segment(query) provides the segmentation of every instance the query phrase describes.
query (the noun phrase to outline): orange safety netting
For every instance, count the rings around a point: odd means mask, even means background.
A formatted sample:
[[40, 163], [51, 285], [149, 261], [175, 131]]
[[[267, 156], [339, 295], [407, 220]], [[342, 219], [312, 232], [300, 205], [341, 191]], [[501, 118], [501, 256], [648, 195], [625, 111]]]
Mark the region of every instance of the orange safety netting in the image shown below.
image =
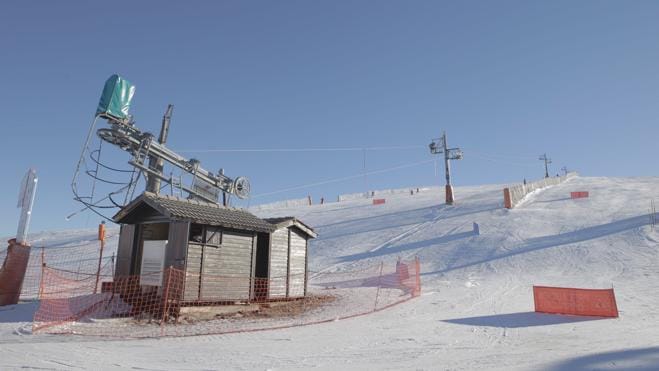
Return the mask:
[[[100, 241], [90, 241], [80, 243], [49, 246], [35, 246], [31, 247], [25, 275], [20, 292], [20, 300], [27, 300], [37, 299], [40, 286], [42, 270], [42, 265], [45, 264], [49, 267], [75, 272], [79, 277], [93, 271], [95, 275], [98, 268], [99, 260]], [[114, 255], [106, 253], [101, 260], [101, 266], [100, 277], [112, 276], [114, 268]], [[7, 248], [0, 248], [0, 264], [6, 260], [8, 250]]]
[[[94, 294], [95, 273], [84, 275], [76, 272], [44, 267], [39, 306], [34, 318], [33, 332], [58, 333], [134, 338], [233, 333], [292, 327], [334, 321], [372, 313], [399, 304], [420, 294], [419, 260], [415, 260], [386, 267], [382, 264], [357, 271], [323, 272], [306, 275], [279, 277], [271, 279], [248, 277], [201, 275], [171, 268], [156, 273], [115, 278], [111, 282], [105, 276], [102, 291]], [[305, 285], [305, 276], [309, 282]]]
[[533, 287], [534, 300], [536, 312], [590, 316], [613, 317], [618, 317], [618, 311], [613, 289], [586, 289], [534, 286]]
[[570, 194], [572, 199], [583, 198], [588, 198], [589, 196], [589, 192], [587, 191], [579, 191], [577, 192], [571, 192]]

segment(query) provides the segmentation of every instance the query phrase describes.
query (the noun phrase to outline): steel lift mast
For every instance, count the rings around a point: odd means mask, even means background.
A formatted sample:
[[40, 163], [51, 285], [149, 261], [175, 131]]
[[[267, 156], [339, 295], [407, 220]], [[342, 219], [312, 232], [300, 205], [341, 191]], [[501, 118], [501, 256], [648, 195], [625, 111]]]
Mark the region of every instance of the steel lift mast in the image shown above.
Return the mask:
[[[169, 128], [173, 107], [169, 105], [163, 119], [160, 136], [157, 141], [152, 134], [142, 131], [136, 126], [128, 111], [135, 88], [131, 83], [114, 74], [106, 82], [97, 111], [89, 132], [73, 177], [72, 188], [75, 199], [86, 206], [82, 210], [99, 208], [108, 208], [108, 206], [100, 206], [98, 202], [110, 199], [116, 208], [122, 206], [112, 200], [112, 195], [127, 191], [124, 205], [129, 202], [141, 174], [145, 175], [147, 182], [146, 191], [158, 193], [161, 181], [188, 193], [191, 198], [197, 198], [214, 203], [218, 203], [217, 195], [223, 192], [235, 195], [240, 199], [248, 198], [250, 191], [250, 183], [246, 177], [238, 177], [234, 179], [224, 175], [222, 171], [213, 173], [201, 167], [197, 159], [188, 159], [167, 148], [165, 144]], [[132, 176], [131, 181], [123, 187], [104, 198], [94, 201], [95, 182], [90, 196], [81, 196], [78, 191], [78, 179], [82, 169], [96, 123], [99, 118], [106, 119], [109, 127], [100, 128], [95, 132], [101, 140], [116, 146], [132, 155], [132, 159], [128, 162], [136, 170], [138, 177]], [[193, 185], [189, 187], [173, 177], [162, 175], [165, 162], [193, 176]], [[102, 181], [94, 171], [87, 170], [86, 173], [95, 179]], [[94, 158], [92, 151], [90, 156], [98, 165], [101, 158]], [[100, 150], [96, 156], [100, 157]], [[105, 182], [112, 184], [121, 183]], [[101, 164], [105, 168], [110, 168]]]

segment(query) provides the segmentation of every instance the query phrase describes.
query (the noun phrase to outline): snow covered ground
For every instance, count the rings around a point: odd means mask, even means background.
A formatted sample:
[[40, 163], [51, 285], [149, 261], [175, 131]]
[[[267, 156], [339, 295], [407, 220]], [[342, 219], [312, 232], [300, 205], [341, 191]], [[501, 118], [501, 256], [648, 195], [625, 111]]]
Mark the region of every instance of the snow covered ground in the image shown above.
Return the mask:
[[[514, 210], [502, 209], [502, 185], [456, 188], [456, 206], [442, 206], [443, 192], [438, 188], [413, 195], [401, 194], [388, 196], [385, 205], [373, 206], [368, 199], [261, 212], [263, 216], [294, 215], [316, 228], [320, 236], [310, 247], [311, 271], [348, 271], [404, 257], [420, 256], [422, 267], [422, 295], [407, 303], [367, 316], [306, 327], [238, 334], [140, 340], [113, 340], [85, 337], [30, 334], [30, 322], [36, 303], [0, 308], [0, 369], [49, 369], [242, 370], [339, 369], [512, 370], [659, 370], [659, 231], [648, 226], [651, 199], [659, 199], [659, 178], [578, 178], [533, 194]], [[533, 312], [532, 284], [592, 288], [615, 288], [621, 318], [603, 319], [537, 314]], [[39, 236], [48, 244], [48, 239], [70, 242], [89, 240], [93, 232], [82, 231]], [[590, 191], [589, 199], [569, 200], [569, 191]], [[481, 235], [471, 233], [473, 221], [479, 223]]]

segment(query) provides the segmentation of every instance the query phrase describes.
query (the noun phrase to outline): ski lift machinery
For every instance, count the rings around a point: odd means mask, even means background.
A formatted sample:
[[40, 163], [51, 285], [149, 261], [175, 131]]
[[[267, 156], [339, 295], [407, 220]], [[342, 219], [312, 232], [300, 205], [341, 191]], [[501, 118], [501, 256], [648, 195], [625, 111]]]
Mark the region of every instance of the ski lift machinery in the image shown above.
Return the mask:
[[[107, 219], [98, 209], [122, 207], [132, 200], [136, 186], [142, 175], [146, 180], [146, 191], [159, 193], [161, 181], [188, 194], [190, 198], [195, 198], [218, 204], [218, 196], [222, 191], [242, 199], [248, 198], [250, 190], [250, 183], [246, 177], [229, 178], [220, 171], [214, 174], [201, 167], [198, 160], [185, 158], [165, 146], [173, 106], [169, 105], [163, 118], [161, 132], [157, 141], [151, 133], [140, 131], [128, 111], [136, 88], [130, 82], [117, 75], [112, 75], [105, 84], [94, 119], [91, 125], [79, 160], [76, 167], [71, 185], [75, 200], [83, 204], [84, 208], [68, 216], [67, 219], [83, 211], [88, 209]], [[134, 169], [122, 170], [111, 167], [101, 162], [101, 142], [107, 142], [129, 153], [132, 157], [128, 162]], [[179, 177], [162, 175], [165, 162], [192, 176], [192, 186], [185, 186]], [[102, 168], [109, 171], [130, 173], [130, 181], [123, 183], [101, 178], [98, 171]], [[104, 197], [95, 199], [96, 181], [121, 186]], [[105, 119], [109, 127], [100, 128], [95, 132], [101, 140], [98, 149], [91, 151], [90, 146], [98, 119]], [[83, 173], [93, 178], [90, 193], [83, 195], [78, 186]], [[112, 197], [125, 193], [123, 203], [118, 202]], [[93, 162], [93, 169], [87, 166], [87, 156]]]

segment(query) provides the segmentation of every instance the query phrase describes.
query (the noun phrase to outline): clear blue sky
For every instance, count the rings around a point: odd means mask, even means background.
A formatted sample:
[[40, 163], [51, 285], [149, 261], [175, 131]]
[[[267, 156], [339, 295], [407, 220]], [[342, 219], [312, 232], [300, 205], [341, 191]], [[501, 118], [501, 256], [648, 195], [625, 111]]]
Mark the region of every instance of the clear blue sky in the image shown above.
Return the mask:
[[[426, 144], [446, 129], [450, 145], [464, 148], [465, 159], [452, 164], [455, 185], [515, 182], [544, 175], [538, 155], [545, 152], [553, 159], [552, 174], [564, 165], [590, 176], [656, 176], [656, 142], [659, 135], [659, 1], [325, 1], [243, 1], [187, 2], [119, 1], [96, 3], [77, 1], [4, 1], [0, 7], [0, 106], [2, 114], [2, 167], [0, 235], [13, 235], [19, 214], [15, 206], [19, 182], [27, 167], [36, 167], [40, 179], [31, 231], [95, 226], [100, 220], [93, 215], [81, 215], [67, 222], [63, 217], [81, 207], [72, 200], [70, 180], [106, 78], [116, 72], [137, 86], [132, 112], [142, 130], [157, 132], [167, 103], [175, 105], [169, 144], [173, 149], [272, 148], [414, 146], [418, 148], [367, 152], [367, 172], [431, 159]], [[248, 175], [255, 195], [361, 173], [363, 166], [362, 152], [259, 153], [185, 153], [212, 171], [224, 166], [228, 176]], [[443, 171], [436, 177], [431, 163], [380, 174], [344, 181], [253, 199], [252, 204], [311, 195], [335, 200], [336, 194], [383, 188], [443, 184]], [[111, 165], [124, 166], [129, 156], [107, 146], [103, 148]]]

